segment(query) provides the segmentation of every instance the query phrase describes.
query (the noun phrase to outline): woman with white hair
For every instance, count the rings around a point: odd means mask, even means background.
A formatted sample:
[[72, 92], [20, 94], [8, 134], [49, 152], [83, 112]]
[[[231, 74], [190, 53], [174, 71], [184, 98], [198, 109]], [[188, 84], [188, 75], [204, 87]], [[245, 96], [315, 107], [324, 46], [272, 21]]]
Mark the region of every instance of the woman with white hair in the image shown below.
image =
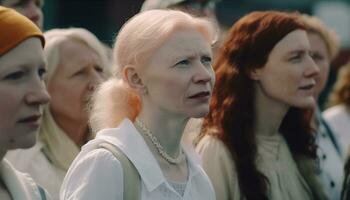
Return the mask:
[[91, 119], [91, 125], [94, 132], [98, 131], [95, 139], [86, 144], [73, 162], [66, 176], [61, 188], [60, 199], [82, 199], [86, 200], [99, 199], [153, 199], [192, 199], [211, 200], [216, 198], [211, 184], [192, 151], [181, 144], [181, 139], [185, 126], [191, 117], [197, 118], [205, 116], [209, 111], [209, 103], [214, 82], [214, 74], [211, 64], [212, 55], [211, 48], [217, 32], [210, 22], [199, 18], [195, 18], [181, 11], [161, 10], [151, 10], [140, 13], [129, 20], [122, 28], [117, 36], [114, 53], [118, 75], [103, 83], [95, 95]]
[[93, 34], [86, 30], [81, 28], [70, 28], [68, 29], [56, 29], [47, 31], [44, 35], [47, 42], [44, 51], [45, 56], [47, 60], [47, 74], [45, 77], [45, 82], [52, 100], [49, 105], [44, 108], [43, 119], [40, 129], [38, 142], [34, 147], [27, 150], [17, 150], [9, 153], [7, 157], [19, 170], [31, 174], [33, 179], [48, 189], [54, 199], [58, 199], [60, 186], [67, 171], [71, 163], [80, 150], [80, 147], [92, 138], [91, 132], [88, 123], [88, 116], [87, 105], [96, 86], [109, 75], [109, 69], [106, 49]]

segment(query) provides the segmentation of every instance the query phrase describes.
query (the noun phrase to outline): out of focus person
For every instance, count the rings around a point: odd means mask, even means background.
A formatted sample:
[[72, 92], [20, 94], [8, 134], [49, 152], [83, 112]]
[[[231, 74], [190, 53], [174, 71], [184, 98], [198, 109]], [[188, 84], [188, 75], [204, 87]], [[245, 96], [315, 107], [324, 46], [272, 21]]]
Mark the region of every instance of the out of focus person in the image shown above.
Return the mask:
[[349, 156], [350, 144], [350, 63], [349, 63], [340, 68], [337, 78], [336, 82], [330, 95], [328, 103], [330, 107], [323, 112], [324, 119], [328, 122], [330, 126], [338, 136], [340, 143], [343, 149], [344, 158]]
[[109, 69], [106, 49], [94, 35], [85, 29], [79, 28], [69, 28], [67, 29], [55, 29], [45, 32], [46, 45], [44, 50], [44, 54], [47, 60], [47, 74], [45, 77], [45, 83], [51, 96], [51, 101], [49, 105], [44, 108], [43, 118], [39, 133], [39, 140], [35, 146], [26, 150], [18, 150], [8, 153], [7, 158], [21, 171], [29, 173], [33, 178], [36, 181], [47, 189], [54, 199], [59, 199], [59, 190], [64, 177], [71, 163], [80, 150], [80, 147], [93, 137], [88, 124], [88, 105], [92, 94], [99, 83], [107, 78], [109, 74]]
[[214, 90], [209, 114], [204, 119], [200, 139], [196, 147], [202, 158], [204, 168], [211, 180], [215, 190], [217, 199], [224, 200], [237, 200], [241, 199], [254, 200], [296, 200], [327, 199], [327, 193], [322, 189], [322, 185], [315, 172], [317, 162], [316, 145], [311, 127], [311, 113], [317, 101], [314, 96], [315, 84], [319, 69], [310, 56], [311, 48], [308, 39], [305, 25], [299, 19], [299, 15], [275, 11], [251, 12], [240, 19], [231, 27], [214, 63], [217, 81]]
[[155, 9], [175, 9], [183, 11], [189, 13], [198, 17], [204, 17], [210, 19], [214, 22], [217, 22], [216, 13], [216, 3], [220, 1], [221, 0], [145, 0], [141, 8], [141, 11], [143, 11]]
[[42, 30], [43, 28], [43, 15], [42, 8], [44, 4], [44, 0], [0, 0], [0, 5], [11, 8], [15, 9], [15, 10], [28, 18], [33, 22]]
[[115, 63], [118, 74], [103, 84], [95, 95], [91, 118], [91, 123], [93, 130], [98, 131], [95, 139], [86, 144], [72, 164], [63, 182], [60, 195], [61, 199], [93, 200], [98, 199], [112, 199], [119, 200], [126, 199], [161, 200], [215, 200], [215, 195], [211, 183], [201, 167], [199, 160], [192, 149], [185, 147], [181, 141], [184, 129], [189, 119], [204, 117], [209, 111], [209, 104], [215, 78], [211, 63], [212, 57], [211, 46], [216, 35], [216, 31], [212, 23], [201, 18], [193, 17], [184, 12], [171, 10], [149, 10], [136, 15], [123, 25], [117, 37], [114, 49]]
[[[338, 138], [335, 134], [332, 129], [323, 118], [320, 109], [317, 105], [313, 117], [312, 125], [316, 132], [316, 143], [318, 147], [318, 151], [319, 169], [317, 173], [320, 177], [330, 199], [340, 199], [341, 190], [344, 177], [342, 154], [342, 149], [339, 143]], [[335, 32], [330, 29], [320, 20], [318, 18], [307, 15], [302, 15], [300, 19], [305, 23], [307, 29], [306, 29], [311, 48], [311, 56], [318, 67], [320, 72], [316, 77], [316, 81], [314, 97], [317, 101], [328, 80], [331, 62], [336, 56], [339, 51], [339, 42], [338, 37]]]
[[43, 78], [46, 71], [45, 60], [43, 50], [45, 40], [40, 30], [29, 20], [20, 14], [11, 9], [0, 6], [0, 200], [6, 200], [10, 199], [19, 200], [42, 200], [50, 198], [43, 188], [36, 184], [30, 176], [16, 170], [4, 157], [7, 151], [13, 149], [32, 147], [36, 141], [36, 137], [43, 113], [43, 105], [49, 101], [49, 96], [46, 90]]
[[345, 175], [345, 179], [344, 179], [342, 191], [341, 196], [341, 200], [350, 200], [350, 158], [349, 154], [350, 156], [349, 152], [347, 155], [347, 159], [346, 163], [344, 167]]

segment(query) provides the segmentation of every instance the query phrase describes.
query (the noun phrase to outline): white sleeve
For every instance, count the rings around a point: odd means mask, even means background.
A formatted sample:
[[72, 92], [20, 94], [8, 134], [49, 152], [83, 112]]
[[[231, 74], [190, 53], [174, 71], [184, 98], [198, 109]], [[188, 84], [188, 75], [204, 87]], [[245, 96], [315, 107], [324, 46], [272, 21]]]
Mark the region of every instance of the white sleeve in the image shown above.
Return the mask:
[[87, 155], [78, 156], [69, 169], [67, 174], [63, 182], [60, 192], [60, 200], [93, 200], [106, 199], [123, 200], [123, 175], [121, 163], [113, 156], [113, 154], [104, 149], [97, 149], [85, 154]]

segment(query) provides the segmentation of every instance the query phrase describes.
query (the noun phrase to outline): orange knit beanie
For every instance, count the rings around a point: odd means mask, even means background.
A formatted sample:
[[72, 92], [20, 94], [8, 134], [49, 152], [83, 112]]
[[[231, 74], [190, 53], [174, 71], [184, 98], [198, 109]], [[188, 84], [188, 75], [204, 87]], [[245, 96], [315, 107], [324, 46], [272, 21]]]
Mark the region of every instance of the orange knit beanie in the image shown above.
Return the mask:
[[44, 47], [45, 41], [44, 37], [42, 33], [38, 27], [32, 22], [24, 16], [11, 9], [0, 6], [0, 56], [4, 55], [5, 53], [14, 48], [20, 43], [26, 39], [30, 37], [38, 37], [41, 41], [43, 47]]

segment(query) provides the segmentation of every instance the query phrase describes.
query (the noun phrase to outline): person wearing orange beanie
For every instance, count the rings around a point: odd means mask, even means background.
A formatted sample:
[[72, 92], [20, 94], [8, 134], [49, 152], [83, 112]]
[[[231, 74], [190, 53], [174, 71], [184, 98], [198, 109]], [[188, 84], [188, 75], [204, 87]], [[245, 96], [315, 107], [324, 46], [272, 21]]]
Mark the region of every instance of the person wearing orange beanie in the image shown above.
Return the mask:
[[13, 167], [4, 157], [7, 151], [11, 149], [24, 148], [28, 148], [34, 145], [36, 141], [36, 134], [40, 124], [43, 107], [49, 100], [49, 96], [46, 90], [43, 80], [43, 76], [45, 72], [45, 61], [43, 53], [43, 48], [45, 44], [44, 38], [38, 27], [25, 17], [13, 10], [0, 6], [0, 199], [15, 199], [38, 200], [50, 199], [50, 197], [44, 189], [36, 184], [29, 176], [14, 169]]

